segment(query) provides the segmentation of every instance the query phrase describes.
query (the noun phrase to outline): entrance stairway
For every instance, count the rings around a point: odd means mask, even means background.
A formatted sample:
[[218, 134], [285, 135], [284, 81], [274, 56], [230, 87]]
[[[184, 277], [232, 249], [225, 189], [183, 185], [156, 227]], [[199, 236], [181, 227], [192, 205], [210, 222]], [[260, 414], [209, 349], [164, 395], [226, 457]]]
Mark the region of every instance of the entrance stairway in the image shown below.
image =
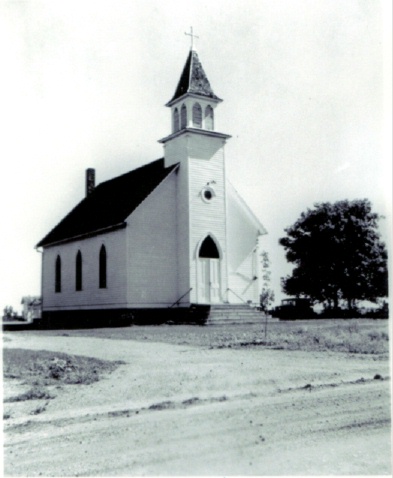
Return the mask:
[[[218, 325], [241, 324], [263, 324], [266, 319], [266, 315], [257, 309], [246, 304], [232, 305], [229, 304], [225, 305], [212, 305], [210, 308], [209, 314], [206, 321], [206, 325]], [[273, 319], [269, 317], [268, 322], [279, 320], [277, 319]]]
[[132, 323], [136, 325], [159, 324], [165, 323], [176, 324], [184, 324], [207, 325], [205, 326], [216, 325], [257, 324], [264, 324], [267, 319], [270, 322], [280, 320], [270, 317], [266, 318], [265, 314], [257, 309], [246, 304], [228, 304], [210, 305], [192, 304], [188, 307], [172, 307], [165, 309], [138, 309], [132, 311]]

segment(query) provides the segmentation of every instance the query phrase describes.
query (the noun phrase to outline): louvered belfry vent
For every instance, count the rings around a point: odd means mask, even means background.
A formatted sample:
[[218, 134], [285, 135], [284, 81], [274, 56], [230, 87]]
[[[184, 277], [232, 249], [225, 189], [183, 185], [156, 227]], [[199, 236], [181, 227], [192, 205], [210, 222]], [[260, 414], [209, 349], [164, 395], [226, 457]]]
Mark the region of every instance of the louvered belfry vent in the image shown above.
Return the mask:
[[95, 187], [95, 169], [91, 168], [88, 168], [86, 171], [86, 197], [90, 195], [93, 191]]

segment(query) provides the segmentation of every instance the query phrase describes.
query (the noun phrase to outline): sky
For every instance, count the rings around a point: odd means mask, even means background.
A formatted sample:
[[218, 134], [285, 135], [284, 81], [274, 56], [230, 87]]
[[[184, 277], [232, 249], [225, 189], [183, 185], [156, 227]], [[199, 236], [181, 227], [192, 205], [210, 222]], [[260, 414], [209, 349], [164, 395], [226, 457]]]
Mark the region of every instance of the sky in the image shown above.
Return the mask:
[[190, 38], [184, 34], [193, 26], [198, 54], [214, 92], [223, 100], [215, 112], [216, 130], [233, 136], [226, 145], [226, 172], [229, 179], [268, 231], [262, 246], [270, 255], [273, 288], [278, 302], [282, 297], [279, 279], [292, 271], [278, 240], [300, 215], [317, 202], [369, 198], [375, 211], [384, 216], [380, 228], [389, 249], [391, 240], [391, 5], [389, 0], [107, 0], [65, 0], [0, 1], [0, 50], [4, 68], [0, 79], [1, 123], [0, 157], [3, 171], [1, 178], [1, 215], [2, 219], [0, 285], [0, 309], [9, 304], [19, 311], [22, 296], [41, 294], [41, 253], [34, 247], [84, 196], [84, 175], [87, 168], [96, 168], [96, 184], [164, 156], [162, 146], [157, 141], [170, 133], [170, 110], [164, 106], [173, 95], [190, 48]]

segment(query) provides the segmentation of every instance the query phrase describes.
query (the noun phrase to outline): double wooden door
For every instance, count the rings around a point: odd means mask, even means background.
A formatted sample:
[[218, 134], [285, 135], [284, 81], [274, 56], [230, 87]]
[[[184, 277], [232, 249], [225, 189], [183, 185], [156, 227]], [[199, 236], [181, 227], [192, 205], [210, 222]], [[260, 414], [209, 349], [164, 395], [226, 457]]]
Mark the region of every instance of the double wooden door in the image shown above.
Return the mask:
[[215, 258], [202, 258], [200, 257], [198, 261], [199, 265], [198, 278], [198, 302], [205, 304], [220, 303], [220, 260]]

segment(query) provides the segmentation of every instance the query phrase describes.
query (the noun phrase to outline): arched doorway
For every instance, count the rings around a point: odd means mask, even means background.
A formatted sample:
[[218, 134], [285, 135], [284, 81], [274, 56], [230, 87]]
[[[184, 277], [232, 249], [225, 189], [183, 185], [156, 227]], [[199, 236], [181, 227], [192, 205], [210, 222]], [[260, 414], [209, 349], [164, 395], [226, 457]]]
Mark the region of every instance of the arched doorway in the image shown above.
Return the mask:
[[207, 236], [200, 246], [198, 254], [198, 302], [206, 304], [216, 303], [220, 303], [221, 276], [220, 271], [220, 254], [217, 246], [211, 236]]

